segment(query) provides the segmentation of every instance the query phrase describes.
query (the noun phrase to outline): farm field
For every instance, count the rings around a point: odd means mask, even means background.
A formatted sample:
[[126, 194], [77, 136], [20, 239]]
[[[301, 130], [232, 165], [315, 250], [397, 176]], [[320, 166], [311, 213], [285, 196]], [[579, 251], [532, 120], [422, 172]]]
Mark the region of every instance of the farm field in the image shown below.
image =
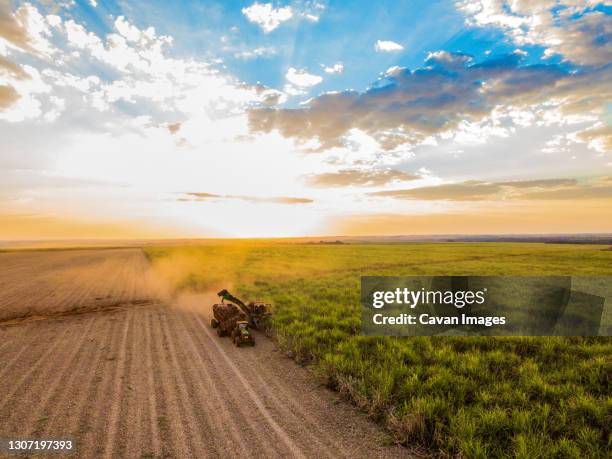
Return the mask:
[[612, 275], [612, 251], [601, 245], [490, 243], [283, 245], [260, 242], [172, 248], [149, 248], [145, 250], [156, 271], [179, 291], [207, 291], [229, 284], [241, 298], [260, 298], [274, 303], [273, 333], [278, 346], [300, 362], [307, 364], [333, 387], [393, 433], [398, 441], [425, 454], [473, 457], [609, 457], [611, 444], [612, 406], [610, 379], [612, 368], [612, 339], [608, 337], [582, 338], [440, 338], [381, 338], [360, 336], [359, 279], [360, 275]]
[[406, 457], [406, 449], [393, 445], [386, 433], [280, 352], [263, 335], [257, 334], [257, 347], [236, 349], [228, 339], [219, 339], [210, 328], [210, 305], [216, 298], [208, 294], [166, 295], [141, 249], [110, 249], [98, 250], [42, 251], [0, 253], [0, 299], [2, 318], [0, 325], [0, 438], [67, 438], [76, 441], [76, 457], [330, 457]]
[[[262, 241], [218, 241], [201, 245], [91, 250], [20, 251], [0, 253], [0, 437], [74, 437], [80, 457], [217, 457], [231, 453], [249, 457], [404, 457], [414, 455], [485, 457], [608, 457], [612, 406], [610, 384], [612, 342], [610, 338], [381, 338], [360, 336], [359, 281], [360, 275], [511, 274], [612, 274], [612, 251], [601, 245], [482, 243], [390, 244], [303, 244]], [[210, 329], [210, 307], [222, 287], [245, 299], [273, 301], [272, 341], [256, 332], [256, 347], [238, 349]]]
[[39, 316], [59, 315], [107, 308], [115, 306], [150, 302], [155, 285], [149, 281], [147, 260], [141, 249], [122, 249], [87, 250], [17, 251], [0, 253], [0, 321], [24, 317], [30, 320]]

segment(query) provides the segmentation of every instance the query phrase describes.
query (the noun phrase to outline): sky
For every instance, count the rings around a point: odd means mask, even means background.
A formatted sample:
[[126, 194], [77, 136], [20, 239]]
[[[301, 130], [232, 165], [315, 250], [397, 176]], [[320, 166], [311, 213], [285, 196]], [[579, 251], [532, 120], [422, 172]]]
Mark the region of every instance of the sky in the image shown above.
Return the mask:
[[346, 235], [561, 233], [612, 232], [612, 7], [595, 0], [324, 1], [240, 2], [233, 1], [49, 0], [28, 2], [0, 0], [0, 240], [85, 238], [210, 237], [273, 237]]

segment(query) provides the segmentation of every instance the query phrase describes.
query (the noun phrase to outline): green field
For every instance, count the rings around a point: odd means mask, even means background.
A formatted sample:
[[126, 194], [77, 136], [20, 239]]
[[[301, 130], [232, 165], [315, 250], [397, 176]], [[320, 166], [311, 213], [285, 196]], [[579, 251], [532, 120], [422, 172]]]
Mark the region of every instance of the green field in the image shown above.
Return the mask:
[[612, 338], [512, 338], [458, 337], [381, 338], [360, 336], [359, 276], [363, 275], [612, 275], [612, 251], [596, 245], [481, 243], [314, 245], [265, 242], [235, 242], [183, 247], [145, 249], [155, 268], [176, 292], [183, 290], [207, 291], [225, 286], [245, 299], [261, 299], [274, 303], [273, 333], [278, 345], [324, 378], [328, 385], [343, 394], [393, 433], [396, 439], [419, 453], [443, 456], [483, 457], [610, 457], [612, 414]]

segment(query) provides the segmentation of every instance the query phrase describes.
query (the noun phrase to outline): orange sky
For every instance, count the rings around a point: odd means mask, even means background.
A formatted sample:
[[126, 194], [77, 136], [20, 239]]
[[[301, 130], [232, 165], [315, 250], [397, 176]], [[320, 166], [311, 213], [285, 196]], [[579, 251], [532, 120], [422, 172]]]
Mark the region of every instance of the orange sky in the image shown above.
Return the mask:
[[468, 234], [522, 234], [579, 233], [612, 233], [612, 200], [594, 200], [588, 201], [522, 203], [513, 205], [492, 205], [489, 210], [484, 209], [479, 212], [418, 215], [365, 215], [348, 218], [337, 222], [332, 233], [351, 235]]
[[5, 215], [0, 217], [0, 240], [11, 240], [15, 241], [24, 240], [76, 239], [117, 239], [179, 237], [180, 233], [168, 228], [154, 228], [143, 222], [139, 224], [135, 222], [129, 223], [96, 221], [86, 221], [75, 219], [29, 215]]
[[[349, 236], [386, 235], [470, 234], [605, 233], [612, 232], [612, 200], [584, 200], [580, 201], [546, 202], [492, 203], [477, 210], [439, 214], [398, 215], [394, 214], [357, 214], [329, 220], [323, 231], [303, 234], [305, 236], [345, 235]], [[210, 237], [215, 236], [205, 232], [201, 233], [185, 227], [175, 226], [170, 222], [163, 226], [144, 221], [109, 222], [28, 215], [0, 215], [0, 240], [96, 239], [138, 239]]]

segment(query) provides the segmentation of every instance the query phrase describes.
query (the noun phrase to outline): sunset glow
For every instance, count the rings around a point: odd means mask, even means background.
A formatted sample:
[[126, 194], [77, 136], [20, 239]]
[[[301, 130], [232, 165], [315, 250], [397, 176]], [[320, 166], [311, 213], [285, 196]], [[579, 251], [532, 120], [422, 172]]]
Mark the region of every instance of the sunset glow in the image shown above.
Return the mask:
[[564, 1], [555, 9], [546, 2], [461, 1], [363, 2], [353, 5], [304, 0], [286, 3], [192, 2], [90, 2], [86, 1], [28, 2], [0, 0], [0, 239], [195, 237], [282, 237], [316, 235], [612, 232], [611, 30], [610, 9], [595, 1]]

